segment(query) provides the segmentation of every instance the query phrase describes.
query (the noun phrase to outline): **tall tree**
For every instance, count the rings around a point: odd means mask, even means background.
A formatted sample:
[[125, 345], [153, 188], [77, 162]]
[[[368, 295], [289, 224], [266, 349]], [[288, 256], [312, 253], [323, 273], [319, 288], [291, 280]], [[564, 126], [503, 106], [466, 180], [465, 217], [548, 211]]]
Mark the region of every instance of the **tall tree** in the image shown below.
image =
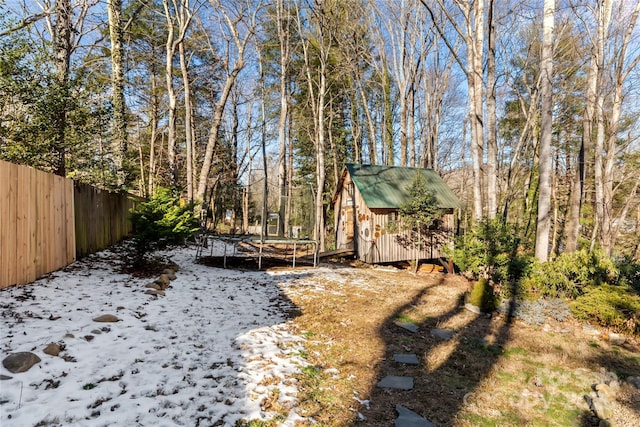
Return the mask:
[[287, 123], [289, 99], [288, 92], [288, 73], [290, 57], [290, 40], [291, 16], [289, 4], [285, 5], [285, 0], [277, 0], [276, 5], [276, 16], [278, 27], [278, 37], [280, 49], [280, 73], [279, 77], [280, 89], [280, 112], [278, 126], [278, 183], [279, 205], [279, 217], [280, 215], [278, 235], [282, 236], [288, 231], [289, 227], [288, 223], [289, 219], [286, 214], [287, 190], [287, 139], [286, 141], [287, 131], [286, 127]]
[[107, 0], [107, 6], [111, 51], [111, 58], [112, 102], [114, 119], [113, 120], [115, 155], [117, 171], [117, 182], [118, 186], [122, 187], [126, 185], [128, 180], [128, 176], [126, 164], [127, 152], [127, 128], [126, 107], [124, 93], [125, 80], [124, 73], [123, 35], [122, 12], [122, 0]]
[[56, 151], [56, 161], [54, 173], [61, 176], [66, 176], [66, 169], [65, 160], [66, 155], [67, 107], [67, 101], [69, 93], [68, 87], [70, 70], [70, 61], [72, 50], [72, 40], [71, 36], [72, 28], [72, 12], [70, 0], [55, 0], [55, 23], [51, 26], [54, 48], [57, 90], [59, 91], [60, 102], [56, 107], [53, 117], [54, 128], [53, 141], [53, 146]]
[[553, 117], [552, 83], [553, 77], [553, 50], [555, 18], [555, 0], [545, 0], [543, 16], [543, 40], [541, 60], [541, 76], [542, 80], [541, 89], [541, 132], [539, 154], [539, 188], [535, 251], [536, 258], [541, 262], [547, 261], [549, 253], [549, 238], [551, 218], [551, 182], [553, 173], [551, 148]]
[[226, 41], [227, 52], [221, 56], [220, 66], [226, 74], [225, 80], [214, 108], [210, 126], [209, 133], [200, 171], [195, 199], [203, 202], [213, 162], [219, 134], [225, 108], [232, 89], [235, 84], [239, 74], [245, 68], [245, 53], [249, 42], [255, 30], [257, 23], [256, 18], [262, 7], [261, 1], [253, 2], [243, 1], [238, 4], [226, 4], [221, 1], [210, 0], [210, 4], [219, 15], [220, 19], [220, 38]]
[[[483, 217], [482, 164], [484, 153], [483, 100], [484, 64], [485, 10], [485, 0], [474, 0], [470, 1], [454, 0], [452, 8], [442, 0], [435, 1], [439, 11], [445, 18], [445, 22], [441, 21], [429, 1], [421, 0], [422, 4], [426, 7], [437, 30], [464, 73], [467, 81], [469, 122], [471, 131], [471, 150], [473, 174], [473, 215], [476, 220]], [[450, 35], [445, 34], [445, 28], [447, 24], [451, 26], [456, 35], [462, 39], [466, 47], [466, 58], [464, 59], [460, 56]], [[453, 14], [460, 13], [460, 19]]]

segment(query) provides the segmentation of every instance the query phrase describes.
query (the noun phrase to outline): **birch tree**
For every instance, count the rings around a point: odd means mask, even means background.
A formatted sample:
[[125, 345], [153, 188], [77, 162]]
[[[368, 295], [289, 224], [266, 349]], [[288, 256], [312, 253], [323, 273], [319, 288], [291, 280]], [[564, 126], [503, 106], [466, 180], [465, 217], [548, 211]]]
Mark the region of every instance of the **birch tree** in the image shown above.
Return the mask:
[[552, 83], [553, 79], [553, 47], [555, 15], [555, 0], [545, 0], [543, 16], [543, 40], [541, 62], [541, 102], [541, 122], [539, 156], [539, 188], [535, 251], [536, 258], [541, 262], [547, 261], [549, 253], [549, 240], [551, 217], [551, 202], [552, 176], [553, 172], [551, 148], [553, 117]]

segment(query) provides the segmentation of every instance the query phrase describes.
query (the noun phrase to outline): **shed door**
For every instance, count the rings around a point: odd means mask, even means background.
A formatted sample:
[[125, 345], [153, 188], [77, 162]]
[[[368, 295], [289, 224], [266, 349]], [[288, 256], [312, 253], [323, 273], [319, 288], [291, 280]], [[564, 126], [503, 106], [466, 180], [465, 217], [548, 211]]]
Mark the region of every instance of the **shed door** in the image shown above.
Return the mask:
[[350, 207], [345, 207], [345, 236], [347, 242], [352, 242], [354, 235], [354, 209], [351, 205]]

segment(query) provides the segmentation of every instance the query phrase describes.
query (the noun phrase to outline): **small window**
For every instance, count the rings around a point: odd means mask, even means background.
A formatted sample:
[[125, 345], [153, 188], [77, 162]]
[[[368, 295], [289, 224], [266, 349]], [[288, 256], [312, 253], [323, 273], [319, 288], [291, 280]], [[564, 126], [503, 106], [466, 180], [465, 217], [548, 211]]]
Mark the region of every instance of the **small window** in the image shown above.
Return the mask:
[[387, 223], [393, 223], [397, 222], [398, 218], [398, 212], [396, 211], [394, 211], [387, 214]]

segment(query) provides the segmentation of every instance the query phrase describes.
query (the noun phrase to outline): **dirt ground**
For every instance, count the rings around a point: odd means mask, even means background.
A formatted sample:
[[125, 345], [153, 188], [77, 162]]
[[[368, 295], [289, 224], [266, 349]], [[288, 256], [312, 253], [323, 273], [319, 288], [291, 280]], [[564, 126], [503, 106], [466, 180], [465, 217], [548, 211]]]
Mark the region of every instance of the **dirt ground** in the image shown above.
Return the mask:
[[[606, 340], [606, 330], [600, 336], [592, 335], [591, 329], [572, 320], [561, 322], [549, 320], [543, 325], [532, 326], [497, 315], [475, 314], [464, 309], [463, 297], [470, 284], [463, 277], [433, 272], [427, 267], [415, 274], [398, 268], [345, 267], [329, 274], [323, 269], [290, 282], [284, 291], [300, 311], [293, 321], [301, 334], [307, 338], [307, 360], [310, 364], [298, 378], [300, 391], [300, 413], [325, 426], [391, 426], [396, 418], [396, 405], [401, 404], [439, 426], [511, 426], [534, 425], [583, 426], [598, 425], [584, 398], [592, 391], [592, 386], [614, 376], [620, 379], [640, 375], [640, 354], [634, 341], [613, 347]], [[640, 426], [640, 393], [622, 380], [623, 386], [613, 407], [613, 425]], [[402, 391], [377, 388], [375, 384], [388, 374], [414, 377], [414, 390]], [[416, 353], [420, 361], [420, 366], [401, 366], [392, 359], [395, 353]], [[431, 334], [437, 328], [455, 332], [451, 340], [441, 340]], [[418, 325], [418, 332], [412, 333], [395, 325], [399, 321]]]

